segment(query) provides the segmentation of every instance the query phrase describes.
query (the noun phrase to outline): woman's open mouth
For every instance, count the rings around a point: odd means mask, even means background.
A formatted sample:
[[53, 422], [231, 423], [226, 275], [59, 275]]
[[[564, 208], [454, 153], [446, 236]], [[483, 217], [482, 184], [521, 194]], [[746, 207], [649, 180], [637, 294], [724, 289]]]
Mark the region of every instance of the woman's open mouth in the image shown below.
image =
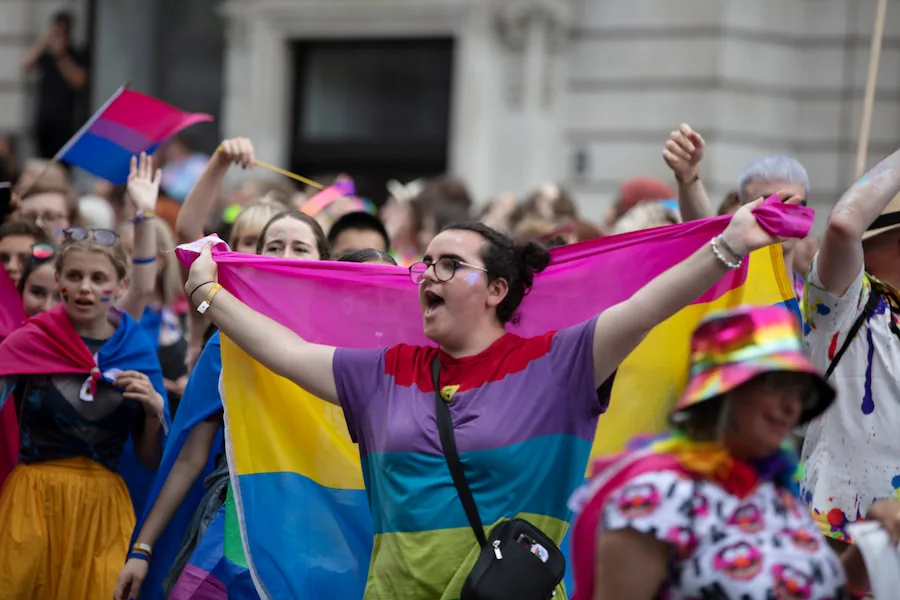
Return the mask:
[[423, 316], [428, 317], [434, 314], [438, 309], [444, 305], [445, 301], [441, 296], [432, 291], [426, 291], [424, 294], [425, 307]]

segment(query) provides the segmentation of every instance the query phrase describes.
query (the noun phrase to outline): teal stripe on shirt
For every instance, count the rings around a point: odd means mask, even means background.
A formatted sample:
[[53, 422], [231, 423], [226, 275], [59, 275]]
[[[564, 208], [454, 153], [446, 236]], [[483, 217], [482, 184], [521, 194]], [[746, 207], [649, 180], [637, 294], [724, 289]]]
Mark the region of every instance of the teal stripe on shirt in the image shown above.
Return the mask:
[[[592, 443], [575, 435], [557, 434], [544, 436], [506, 447], [461, 453], [461, 460], [483, 522], [488, 523], [523, 512], [539, 514], [567, 521], [571, 518], [566, 504], [572, 492], [582, 483]], [[386, 453], [371, 453], [362, 459], [362, 467], [373, 515], [375, 533], [414, 532], [469, 526], [443, 455], [392, 452]]]

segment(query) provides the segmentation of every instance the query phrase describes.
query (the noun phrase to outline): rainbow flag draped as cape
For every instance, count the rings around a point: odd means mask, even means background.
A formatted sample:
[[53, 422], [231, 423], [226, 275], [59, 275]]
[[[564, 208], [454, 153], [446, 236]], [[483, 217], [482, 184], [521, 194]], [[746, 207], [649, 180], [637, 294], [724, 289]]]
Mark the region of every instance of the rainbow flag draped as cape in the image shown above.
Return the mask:
[[[357, 447], [351, 442], [341, 409], [315, 397], [258, 364], [223, 336], [221, 389], [226, 411], [227, 447], [244, 551], [261, 599], [360, 598], [365, 587], [373, 533]], [[390, 346], [399, 343], [428, 344], [422, 332], [417, 291], [404, 268], [379, 265], [279, 260], [213, 249], [220, 283], [247, 304], [316, 343], [365, 348]], [[745, 304], [785, 304], [796, 311], [796, 302], [778, 245], [755, 253], [698, 300], [655, 329], [621, 366], [616, 373], [609, 410], [600, 419], [591, 456], [620, 451], [634, 434], [662, 431], [668, 410], [686, 383], [690, 332], [708, 311]], [[510, 329], [525, 337], [577, 324], [624, 300], [656, 276], [690, 255], [723, 230], [730, 216], [622, 235], [555, 249], [551, 266], [536, 278], [534, 287], [523, 303], [520, 323]], [[190, 264], [205, 239], [178, 250], [183, 263]]]

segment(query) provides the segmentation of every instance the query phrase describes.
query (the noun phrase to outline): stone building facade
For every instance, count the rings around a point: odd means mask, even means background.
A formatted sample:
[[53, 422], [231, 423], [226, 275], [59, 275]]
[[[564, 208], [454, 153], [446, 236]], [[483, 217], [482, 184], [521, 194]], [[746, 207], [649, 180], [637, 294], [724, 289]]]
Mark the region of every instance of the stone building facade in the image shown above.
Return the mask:
[[[705, 136], [709, 145], [703, 176], [716, 199], [731, 189], [741, 168], [756, 156], [776, 152], [793, 154], [807, 166], [812, 182], [811, 202], [826, 209], [851, 182], [876, 0], [477, 0], [223, 0], [207, 18], [197, 9], [187, 16], [222, 28], [224, 53], [218, 71], [209, 57], [201, 73], [204, 90], [217, 81], [219, 136], [250, 135], [268, 162], [289, 164], [291, 156], [294, 82], [291, 45], [298, 40], [444, 38], [453, 39], [447, 169], [465, 177], [480, 200], [504, 190], [520, 192], [549, 179], [564, 182], [575, 192], [586, 215], [599, 218], [623, 178], [639, 175], [669, 176], [659, 154], [670, 129], [686, 120]], [[900, 39], [900, 8], [889, 6], [870, 146], [870, 162], [891, 151], [900, 143]], [[138, 48], [142, 42], [122, 7], [136, 0], [98, 0], [95, 39], [107, 40], [102, 72], [131, 71], [142, 63], [127, 51], [111, 53], [115, 32], [130, 31], [128, 39]], [[42, 21], [33, 6], [57, 4], [48, 0], [0, 0], [0, 51], [10, 60], [23, 49]], [[21, 127], [27, 89], [8, 59], [0, 67], [0, 128]], [[162, 98], [200, 85], [187, 66]], [[168, 77], [158, 72], [148, 79], [148, 91], [157, 92]], [[118, 21], [101, 15], [119, 5]], [[184, 61], [191, 61], [190, 46], [184, 46]], [[141, 7], [165, 0], [142, 0]]]

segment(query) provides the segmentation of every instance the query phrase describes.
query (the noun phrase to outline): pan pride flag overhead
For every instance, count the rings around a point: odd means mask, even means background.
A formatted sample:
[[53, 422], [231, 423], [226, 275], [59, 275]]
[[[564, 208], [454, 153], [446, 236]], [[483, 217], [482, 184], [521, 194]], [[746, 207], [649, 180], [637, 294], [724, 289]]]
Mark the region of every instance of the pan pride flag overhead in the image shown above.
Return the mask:
[[186, 113], [159, 100], [122, 86], [113, 95], [58, 152], [55, 158], [81, 168], [94, 175], [116, 184], [123, 184], [127, 182], [131, 157], [144, 152], [151, 154], [163, 143], [178, 132], [194, 124], [213, 120], [210, 115], [197, 113]]
[[[262, 599], [361, 598], [373, 541], [373, 528], [360, 463], [359, 450], [351, 441], [342, 412], [259, 365], [223, 336], [221, 385], [226, 412], [227, 442], [236, 504], [246, 558]], [[296, 331], [308, 341], [339, 346], [370, 348], [404, 343], [425, 345], [416, 286], [410, 282], [406, 269], [383, 265], [281, 260], [225, 251], [223, 243], [213, 250], [220, 283], [248, 305]], [[753, 253], [740, 269], [728, 273], [699, 300], [656, 328], [621, 366], [615, 377], [609, 410], [600, 419], [592, 452], [594, 456], [619, 450], [632, 435], [663, 430], [667, 412], [686, 382], [690, 332], [708, 311], [746, 304], [796, 306], [779, 245]], [[639, 288], [701, 247], [723, 230], [730, 216], [601, 239], [555, 249], [551, 266], [536, 278], [534, 287], [523, 303], [521, 322], [511, 330], [526, 337], [577, 324], [630, 297]], [[180, 259], [188, 265], [207, 239], [179, 248]]]

